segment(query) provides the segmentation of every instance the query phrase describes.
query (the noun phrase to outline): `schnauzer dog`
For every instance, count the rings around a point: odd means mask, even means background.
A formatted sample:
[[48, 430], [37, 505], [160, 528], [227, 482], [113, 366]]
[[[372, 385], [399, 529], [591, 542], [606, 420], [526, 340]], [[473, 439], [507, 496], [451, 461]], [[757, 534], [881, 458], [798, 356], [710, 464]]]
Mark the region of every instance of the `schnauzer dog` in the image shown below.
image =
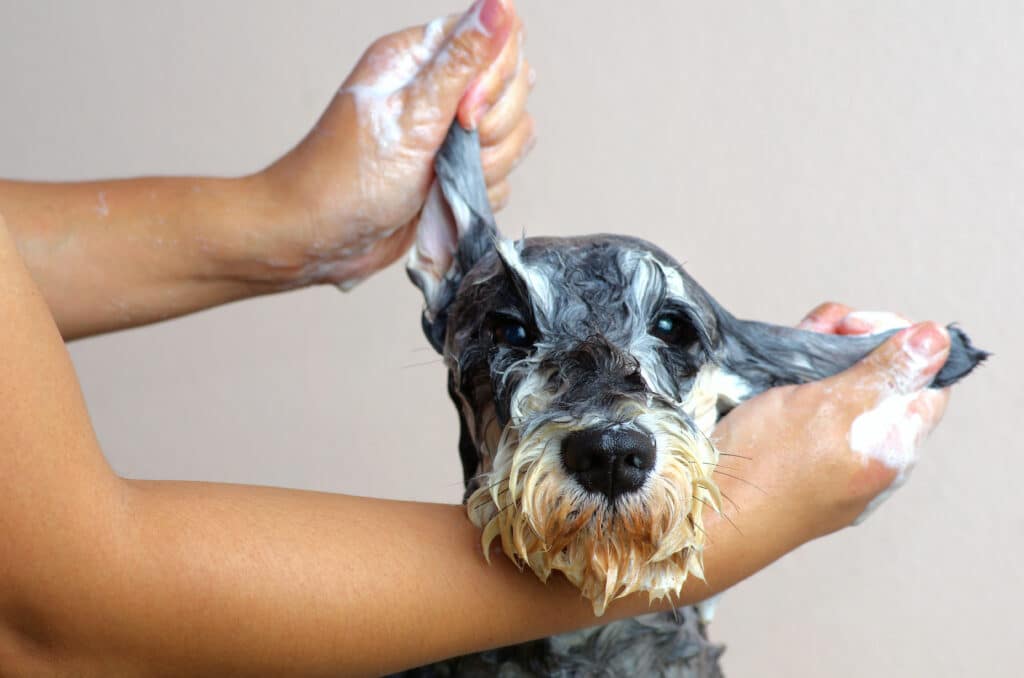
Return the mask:
[[[436, 174], [408, 263], [409, 276], [425, 295], [422, 329], [449, 369], [448, 388], [461, 420], [460, 443], [469, 518], [481, 529], [485, 555], [495, 539], [513, 562], [546, 580], [554, 570], [562, 573], [602, 615], [610, 600], [643, 590], [653, 599], [678, 593], [689, 574], [702, 578], [702, 509], [721, 506], [712, 474], [720, 456], [708, 438], [717, 420], [740, 402], [771, 387], [821, 379], [850, 367], [891, 335], [832, 336], [736, 319], [711, 297], [664, 251], [636, 238], [612, 235], [571, 238], [525, 238], [515, 243], [499, 236], [487, 198], [476, 135], [454, 124], [436, 161]], [[408, 675], [608, 675], [719, 676], [717, 659], [722, 650], [708, 642], [700, 613], [689, 608], [644, 616], [554, 638], [443, 662]], [[985, 357], [958, 328], [950, 327], [951, 355], [932, 385], [943, 388], [966, 375]]]

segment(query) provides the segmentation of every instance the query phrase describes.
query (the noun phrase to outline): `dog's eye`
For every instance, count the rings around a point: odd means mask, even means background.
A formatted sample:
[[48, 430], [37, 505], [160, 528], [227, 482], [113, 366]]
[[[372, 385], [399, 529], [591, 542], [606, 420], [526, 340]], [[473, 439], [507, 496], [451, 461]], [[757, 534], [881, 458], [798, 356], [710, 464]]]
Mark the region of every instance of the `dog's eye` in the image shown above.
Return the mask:
[[492, 332], [494, 342], [498, 344], [519, 348], [526, 348], [532, 346], [533, 340], [527, 328], [521, 323], [511, 319], [507, 319], [499, 322], [494, 325]]
[[655, 337], [670, 345], [690, 345], [698, 340], [697, 332], [688, 318], [676, 313], [663, 313], [656, 317], [649, 331]]

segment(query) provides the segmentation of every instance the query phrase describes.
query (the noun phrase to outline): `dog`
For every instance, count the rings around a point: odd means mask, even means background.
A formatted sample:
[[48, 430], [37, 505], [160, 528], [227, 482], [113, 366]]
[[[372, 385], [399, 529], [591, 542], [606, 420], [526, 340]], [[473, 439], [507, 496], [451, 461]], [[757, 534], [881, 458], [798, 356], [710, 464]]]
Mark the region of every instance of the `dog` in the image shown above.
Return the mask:
[[[703, 577], [702, 510], [720, 510], [720, 496], [712, 475], [720, 457], [709, 437], [716, 422], [737, 404], [771, 387], [819, 380], [850, 367], [892, 335], [833, 336], [738, 319], [725, 310], [664, 251], [640, 239], [615, 234], [570, 238], [532, 237], [513, 242], [500, 236], [488, 203], [476, 135], [454, 123], [437, 158], [436, 171], [406, 270], [424, 296], [423, 330], [448, 367], [448, 391], [460, 417], [460, 451], [468, 516], [481, 530], [484, 554], [497, 539], [507, 557], [544, 580], [559, 571], [591, 602], [598, 617], [614, 598], [646, 591], [652, 600], [678, 594], [688, 575]], [[717, 676], [720, 648], [708, 642], [700, 610], [689, 608], [670, 613], [652, 614], [537, 642], [442, 662], [406, 675], [626, 675]], [[965, 376], [986, 357], [959, 328], [950, 325], [951, 355], [931, 385], [944, 388]]]

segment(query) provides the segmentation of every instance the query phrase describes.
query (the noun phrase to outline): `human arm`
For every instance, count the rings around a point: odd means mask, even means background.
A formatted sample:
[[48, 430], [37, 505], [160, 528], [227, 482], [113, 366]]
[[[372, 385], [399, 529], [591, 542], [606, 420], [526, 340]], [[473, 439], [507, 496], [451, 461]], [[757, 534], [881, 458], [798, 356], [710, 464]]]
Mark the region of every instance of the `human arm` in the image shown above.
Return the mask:
[[0, 181], [0, 210], [65, 339], [149, 323], [250, 296], [319, 283], [349, 287], [404, 254], [411, 243], [414, 223], [431, 181], [433, 159], [453, 118], [479, 130], [483, 145], [482, 158], [492, 202], [500, 207], [508, 197], [507, 175], [533, 142], [533, 121], [524, 109], [533, 71], [521, 57], [521, 23], [510, 3], [480, 2], [464, 17], [454, 16], [380, 38], [366, 52], [309, 134], [293, 149], [265, 169], [241, 178], [161, 177], [75, 183]]
[[[250, 486], [123, 480], [111, 471], [93, 434], [72, 367], [52, 319], [4, 227], [0, 228], [0, 355], [0, 411], [5, 412], [0, 434], [0, 666], [14, 674], [262, 675], [375, 674], [470, 651], [514, 643], [596, 623], [590, 605], [560, 578], [545, 586], [501, 557], [488, 566], [479, 551], [479, 535], [459, 506], [399, 502]], [[803, 543], [847, 524], [892, 480], [894, 472], [853, 455], [844, 442], [851, 421], [872, 404], [888, 375], [904, 373], [902, 337], [896, 337], [854, 370], [817, 385], [771, 391], [737, 409], [718, 429], [720, 448], [750, 462], [717, 479], [737, 509], [727, 502], [728, 519], [708, 516], [707, 583], [691, 579], [675, 604], [696, 602], [723, 590]], [[613, 603], [602, 622], [650, 609], [642, 596]], [[946, 350], [942, 346], [916, 379], [938, 370]], [[925, 325], [941, 343], [945, 335], [935, 325]]]

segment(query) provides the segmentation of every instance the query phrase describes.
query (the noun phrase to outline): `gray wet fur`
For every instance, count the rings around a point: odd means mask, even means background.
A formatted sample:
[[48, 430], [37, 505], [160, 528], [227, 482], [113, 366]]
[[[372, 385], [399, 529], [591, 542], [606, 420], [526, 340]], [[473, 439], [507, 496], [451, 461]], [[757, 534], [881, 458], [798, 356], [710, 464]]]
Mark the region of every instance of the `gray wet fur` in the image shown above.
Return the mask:
[[[460, 450], [468, 495], [476, 488], [478, 474], [494, 452], [475, 444], [495, 422], [503, 428], [508, 421], [510, 398], [525, 376], [523, 364], [551, 371], [561, 397], [551, 402], [551, 416], [576, 417], [597, 412], [606, 415], [615, 399], [652, 398], [664, 405], [683, 401], [700, 367], [712, 365], [742, 387], [717, 403], [719, 418], [738, 403], [771, 387], [823, 379], [850, 367], [886, 340], [893, 332], [868, 336], [833, 336], [735, 318], [694, 281], [673, 258], [652, 244], [628, 236], [602, 235], [573, 238], [526, 238], [516, 243], [513, 262], [495, 246], [500, 239], [487, 199], [476, 136], [455, 124], [450, 131], [436, 162], [437, 178], [461, 233], [448, 274], [427, 300], [422, 320], [425, 334], [449, 366], [449, 391], [461, 419]], [[694, 607], [671, 614], [653, 614], [500, 650], [454, 659], [406, 673], [414, 676], [533, 675], [576, 676], [651, 675], [698, 677], [720, 675], [717, 660], [723, 649], [711, 643]], [[950, 325], [951, 356], [932, 384], [943, 388], [964, 377], [986, 357], [959, 328]], [[494, 317], [513, 317], [540, 337], [544, 355], [533, 364], [523, 359], [527, 349], [496, 345], [490, 332]], [[654, 343], [635, 356], [637, 336], [646, 336], [654, 313], [669, 312], [687, 325], [679, 346]], [[549, 299], [534, 304], [524, 267], [543, 277]], [[660, 272], [640, 288], [638, 275], [645, 259], [656, 261]], [[427, 293], [420, 271], [410, 270], [410, 278]], [[677, 274], [676, 289], [671, 289], [665, 272]]]
[[485, 677], [520, 678], [531, 676], [548, 676], [556, 678], [620, 678], [624, 676], [663, 676], [667, 678], [720, 678], [722, 673], [718, 662], [725, 648], [707, 642], [705, 630], [694, 608], [685, 608], [673, 612], [646, 615], [613, 623], [591, 630], [455, 658], [398, 674], [411, 678]]

